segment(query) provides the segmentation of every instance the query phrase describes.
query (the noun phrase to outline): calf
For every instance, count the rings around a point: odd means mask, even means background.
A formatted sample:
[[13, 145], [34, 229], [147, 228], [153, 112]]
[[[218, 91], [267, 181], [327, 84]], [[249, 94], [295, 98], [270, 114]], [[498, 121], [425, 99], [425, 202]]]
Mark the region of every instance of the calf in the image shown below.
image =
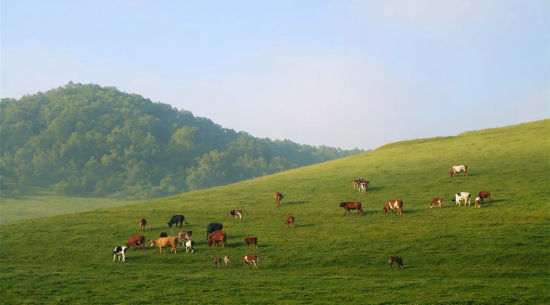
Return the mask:
[[363, 182], [359, 183], [359, 184], [358, 188], [360, 192], [366, 192], [368, 188], [368, 185], [369, 181], [364, 180]]
[[393, 263], [397, 263], [399, 267], [399, 268], [404, 269], [404, 267], [403, 262], [401, 257], [397, 256], [391, 256], [389, 260], [390, 268], [393, 268]]
[[257, 255], [246, 255], [248, 256], [243, 256], [243, 267], [244, 267], [248, 264], [252, 263], [254, 266], [254, 268], [257, 268], [257, 264], [258, 260]]
[[229, 267], [231, 258], [228, 256], [224, 256], [223, 260], [224, 260], [225, 267]]
[[471, 194], [467, 192], [461, 192], [456, 194], [455, 195], [455, 199], [454, 197], [453, 202], [455, 202], [455, 205], [461, 206], [461, 201], [464, 201], [464, 205], [466, 205], [467, 202], [469, 207], [470, 206], [471, 198]]
[[157, 247], [160, 249], [160, 253], [162, 253], [162, 248], [166, 247], [171, 246], [171, 252], [177, 253], [176, 246], [177, 248], [177, 238], [175, 237], [163, 237], [156, 240], [152, 241], [151, 242], [150, 247]]
[[121, 262], [125, 262], [125, 254], [128, 248], [128, 247], [124, 245], [122, 246], [116, 246], [113, 251], [113, 263], [118, 257], [118, 261]]
[[190, 239], [186, 241], [185, 244], [186, 253], [191, 252], [193, 253], [194, 251], [194, 246], [195, 242], [192, 240]]
[[177, 228], [179, 222], [180, 229], [182, 226], [183, 222], [185, 222], [185, 224], [188, 224], [186, 220], [184, 215], [173, 215], [168, 223], [167, 223], [169, 227], [172, 227], [173, 224], [175, 224]]
[[279, 192], [275, 192], [274, 194], [275, 204], [277, 206], [279, 206], [282, 199], [284, 198], [285, 194]]
[[439, 207], [441, 207], [443, 199], [442, 197], [436, 197], [438, 198], [433, 198], [431, 203], [430, 206], [432, 208], [437, 205]]
[[390, 210], [391, 210], [392, 214], [394, 209], [397, 210], [397, 215], [403, 214], [402, 213], [403, 200], [389, 200], [383, 209], [384, 213], [385, 213]]
[[235, 218], [239, 217], [239, 219], [242, 219], [242, 210], [238, 209], [238, 210], [233, 209], [235, 210], [230, 211], [230, 215], [231, 214], [233, 218]]
[[490, 192], [486, 191], [481, 191], [478, 193], [478, 197], [481, 197], [483, 199], [488, 198], [489, 202], [491, 199], [491, 197]]
[[144, 231], [145, 229], [145, 227], [147, 222], [145, 218], [140, 218], [138, 222], [140, 229], [140, 231]]
[[250, 244], [254, 245], [257, 249], [257, 237], [249, 237], [245, 238], [245, 241], [247, 245], [248, 248]]
[[479, 208], [481, 208], [481, 203], [482, 205], [483, 201], [482, 197], [479, 197], [479, 196], [475, 198], [475, 206]]
[[221, 265], [221, 258], [213, 258], [212, 260], [215, 265], [215, 266], [220, 267]]
[[345, 215], [349, 214], [347, 213], [351, 214], [350, 210], [357, 210], [357, 214], [360, 215], [358, 214], [364, 215], [364, 213], [361, 207], [361, 202], [341, 202], [339, 206], [344, 208], [345, 210]]
[[295, 217], [293, 216], [288, 216], [285, 223], [285, 227], [288, 228], [290, 226], [292, 228], [294, 228], [295, 221]]
[[128, 248], [131, 246], [134, 251], [134, 246], [138, 246], [142, 249], [145, 243], [145, 237], [140, 235], [135, 235], [137, 236], [130, 236], [130, 237], [126, 245], [127, 249]]

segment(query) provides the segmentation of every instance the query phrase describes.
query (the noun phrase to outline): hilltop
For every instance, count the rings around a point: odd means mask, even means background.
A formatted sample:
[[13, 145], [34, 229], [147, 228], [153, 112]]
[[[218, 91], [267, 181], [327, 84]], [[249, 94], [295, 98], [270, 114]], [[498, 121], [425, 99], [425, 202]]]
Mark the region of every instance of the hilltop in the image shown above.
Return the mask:
[[[549, 288], [550, 176], [550, 119], [507, 127], [469, 132], [453, 137], [414, 140], [390, 144], [368, 153], [299, 168], [233, 184], [102, 210], [21, 221], [2, 225], [1, 272], [2, 303], [137, 304], [395, 304], [546, 304], [550, 302]], [[137, 220], [146, 216], [148, 225], [145, 235], [148, 240], [155, 239], [162, 230], [175, 235], [179, 229], [167, 227], [166, 223], [173, 214], [184, 214], [189, 224], [183, 228], [193, 231], [196, 253], [159, 254], [157, 249], [129, 251], [125, 264], [111, 264], [113, 247], [126, 241], [130, 235], [139, 234]], [[465, 191], [475, 194], [482, 190], [490, 191], [493, 198], [479, 209], [472, 207], [454, 207], [449, 201], [456, 192]], [[208, 247], [204, 238], [206, 225], [211, 222], [223, 222], [229, 245], [224, 249]], [[362, 201], [366, 216], [345, 216], [338, 204], [342, 201]], [[404, 200], [403, 215], [383, 214], [382, 207], [389, 198]], [[258, 269], [242, 268], [241, 256], [256, 253], [260, 259]], [[367, 194], [353, 191], [352, 180], [358, 177], [367, 178], [371, 183]], [[230, 255], [234, 259], [230, 268], [216, 269], [210, 259]], [[390, 269], [386, 260], [391, 254], [403, 257], [406, 270]], [[468, 164], [468, 175], [449, 178], [448, 171], [454, 164]], [[280, 208], [274, 207], [272, 195], [275, 190], [287, 194]], [[257, 235], [259, 248], [247, 250], [243, 238]], [[283, 224], [288, 214], [296, 216], [296, 228], [287, 230]], [[443, 208], [429, 209], [431, 198], [444, 197]], [[232, 219], [228, 212], [235, 208], [243, 209], [243, 220]]]

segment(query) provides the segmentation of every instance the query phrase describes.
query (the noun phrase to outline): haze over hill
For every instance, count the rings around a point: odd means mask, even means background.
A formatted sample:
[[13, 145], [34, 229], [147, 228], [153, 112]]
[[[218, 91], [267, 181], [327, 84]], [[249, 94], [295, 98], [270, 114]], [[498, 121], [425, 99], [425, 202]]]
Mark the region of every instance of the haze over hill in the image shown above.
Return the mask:
[[2, 188], [4, 195], [25, 193], [32, 186], [54, 189], [59, 195], [98, 196], [113, 195], [136, 198], [151, 197], [171, 194], [229, 183], [358, 153], [363, 150], [345, 150], [324, 146], [316, 147], [298, 144], [288, 140], [273, 140], [256, 138], [246, 133], [224, 128], [205, 118], [195, 117], [190, 111], [178, 110], [167, 104], [155, 103], [136, 94], [128, 94], [111, 87], [102, 87], [91, 84], [71, 84], [42, 93], [24, 96], [18, 100], [6, 98], [1, 100], [0, 107], [2, 118], [0, 133], [2, 141], [0, 154], [2, 158], [1, 169]]

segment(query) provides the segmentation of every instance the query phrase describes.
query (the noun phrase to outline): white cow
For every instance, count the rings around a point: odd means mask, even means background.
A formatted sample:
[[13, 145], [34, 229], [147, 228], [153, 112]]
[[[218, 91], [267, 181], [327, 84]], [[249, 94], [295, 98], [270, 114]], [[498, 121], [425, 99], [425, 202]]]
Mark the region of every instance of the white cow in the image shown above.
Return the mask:
[[470, 201], [471, 195], [471, 194], [467, 192], [462, 192], [455, 194], [455, 199], [454, 197], [453, 202], [455, 202], [455, 205], [461, 206], [461, 202], [463, 199], [465, 206], [467, 202], [469, 207], [470, 206], [471, 200]]
[[463, 176], [467, 175], [467, 166], [465, 165], [455, 165], [457, 166], [453, 166], [449, 172], [450, 177], [453, 177], [454, 174], [458, 175], [458, 173], [463, 172]]

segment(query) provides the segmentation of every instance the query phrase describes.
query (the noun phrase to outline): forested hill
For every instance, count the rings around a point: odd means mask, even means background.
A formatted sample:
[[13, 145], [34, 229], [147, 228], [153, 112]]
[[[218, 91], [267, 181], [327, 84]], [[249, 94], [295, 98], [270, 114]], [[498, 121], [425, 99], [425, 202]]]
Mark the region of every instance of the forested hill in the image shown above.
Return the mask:
[[128, 94], [111, 87], [102, 87], [90, 84], [71, 84], [43, 93], [25, 96], [18, 100], [6, 98], [1, 100], [0, 107], [2, 121], [0, 126], [1, 148], [1, 182], [4, 195], [25, 193], [30, 187], [46, 187], [66, 195], [100, 196], [111, 195], [139, 198], [160, 196], [229, 183], [354, 154], [362, 151], [358, 150], [348, 151], [325, 146], [317, 147], [297, 144], [288, 140], [275, 141], [253, 137], [246, 133], [224, 128], [207, 119], [194, 116], [191, 112], [178, 110], [166, 104], [156, 103], [135, 94]]

